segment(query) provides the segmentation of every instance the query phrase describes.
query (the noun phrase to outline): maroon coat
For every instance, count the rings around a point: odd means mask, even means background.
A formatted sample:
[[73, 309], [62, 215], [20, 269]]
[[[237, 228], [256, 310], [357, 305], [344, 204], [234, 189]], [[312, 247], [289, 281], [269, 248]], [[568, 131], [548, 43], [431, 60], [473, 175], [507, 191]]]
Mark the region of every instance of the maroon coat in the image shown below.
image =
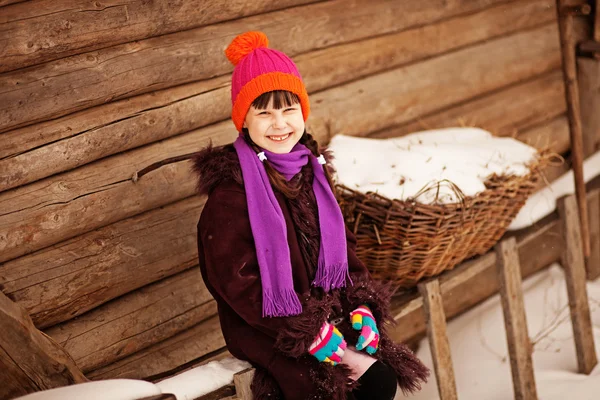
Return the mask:
[[325, 294], [322, 289], [311, 286], [318, 258], [320, 237], [316, 204], [312, 188], [313, 170], [308, 163], [291, 182], [301, 181], [303, 189], [296, 199], [286, 199], [280, 192], [274, 191], [285, 218], [291, 259], [294, 288], [303, 305], [303, 312], [298, 316], [262, 318], [262, 287], [239, 161], [232, 144], [216, 149], [207, 149], [194, 159], [195, 170], [199, 175], [198, 192], [209, 195], [198, 224], [198, 248], [200, 269], [207, 287], [217, 302], [221, 326], [228, 349], [235, 357], [250, 362], [257, 370], [253, 384], [255, 399], [345, 399], [352, 386], [348, 368], [342, 365], [334, 366], [319, 362], [307, 351], [325, 320], [344, 320], [337, 325], [349, 344], [355, 344], [360, 333], [352, 329], [347, 315], [363, 302], [371, 307], [381, 332], [379, 349], [375, 356], [393, 368], [397, 374], [400, 387], [405, 391], [417, 390], [428, 375], [428, 371], [406, 346], [392, 342], [386, 332], [386, 324], [392, 321], [388, 311], [391, 292], [388, 287], [371, 279], [367, 270], [355, 255], [356, 239], [347, 229], [349, 270], [354, 285]]

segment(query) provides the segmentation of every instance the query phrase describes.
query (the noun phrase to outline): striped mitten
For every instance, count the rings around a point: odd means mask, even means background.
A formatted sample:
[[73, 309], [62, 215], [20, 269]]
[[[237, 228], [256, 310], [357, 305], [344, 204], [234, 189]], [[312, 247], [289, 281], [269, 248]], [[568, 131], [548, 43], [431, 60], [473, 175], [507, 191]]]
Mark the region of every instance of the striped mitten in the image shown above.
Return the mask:
[[366, 305], [362, 305], [350, 313], [352, 327], [356, 330], [361, 331], [356, 347], [357, 350], [361, 350], [365, 349], [368, 354], [374, 354], [377, 350], [379, 342], [379, 331], [370, 308]]
[[340, 362], [344, 354], [347, 345], [342, 335], [335, 326], [325, 321], [316, 339], [311, 345], [309, 349], [309, 353], [316, 357], [321, 362], [326, 362], [335, 366]]

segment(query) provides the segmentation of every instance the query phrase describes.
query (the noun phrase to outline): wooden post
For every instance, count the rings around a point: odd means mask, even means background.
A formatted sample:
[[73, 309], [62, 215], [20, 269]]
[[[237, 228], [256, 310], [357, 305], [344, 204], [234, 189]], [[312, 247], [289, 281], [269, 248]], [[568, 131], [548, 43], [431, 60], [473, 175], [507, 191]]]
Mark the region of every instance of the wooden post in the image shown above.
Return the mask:
[[586, 272], [588, 280], [593, 281], [600, 277], [600, 189], [596, 189], [588, 194], [588, 206], [590, 211], [589, 218], [591, 249], [590, 256], [586, 258]]
[[422, 296], [427, 326], [427, 330], [438, 387], [438, 391], [441, 400], [457, 400], [457, 393], [454, 373], [452, 364], [450, 348], [446, 330], [446, 320], [442, 300], [439, 282], [436, 278], [417, 285]]
[[564, 269], [569, 301], [569, 305], [573, 329], [579, 372], [589, 374], [597, 363], [593, 333], [587, 293], [585, 268], [578, 219], [575, 197], [571, 195], [558, 199], [558, 209], [561, 220], [563, 237], [565, 247], [562, 256], [562, 264]]
[[501, 242], [494, 247], [497, 257], [497, 267], [507, 340], [512, 375], [515, 400], [537, 400], [536, 387], [531, 354], [532, 346], [529, 338], [524, 305], [519, 257], [516, 239], [512, 237]]
[[584, 161], [582, 131], [581, 127], [579, 95], [577, 83], [575, 49], [573, 22], [573, 8], [566, 5], [566, 0], [556, 0], [562, 59], [562, 66], [565, 85], [566, 100], [570, 131], [571, 149], [573, 164], [577, 202], [579, 209], [581, 233], [583, 244], [583, 248], [585, 256], [589, 256], [590, 252], [589, 233], [587, 221], [588, 219], [587, 204], [585, 190], [585, 184], [583, 174], [583, 159]]
[[251, 389], [251, 385], [254, 375], [255, 371], [252, 367], [234, 374], [234, 383], [236, 390], [236, 398], [242, 400], [252, 400], [253, 398]]
[[593, 58], [580, 56], [577, 60], [577, 72], [581, 110], [580, 110], [584, 157], [588, 157], [597, 151], [600, 147], [600, 114], [598, 111], [600, 108], [600, 61]]
[[67, 353], [55, 342], [36, 328], [24, 309], [0, 292], [0, 383], [0, 398], [12, 398], [33, 392], [88, 381]]

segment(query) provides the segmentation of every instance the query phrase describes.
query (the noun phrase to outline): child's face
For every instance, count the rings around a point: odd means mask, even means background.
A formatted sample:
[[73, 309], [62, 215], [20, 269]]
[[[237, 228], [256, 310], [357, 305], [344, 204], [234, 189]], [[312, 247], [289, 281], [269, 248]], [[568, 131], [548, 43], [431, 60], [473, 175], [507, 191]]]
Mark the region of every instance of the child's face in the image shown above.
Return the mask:
[[252, 105], [247, 114], [243, 127], [247, 128], [253, 142], [260, 147], [273, 153], [282, 154], [290, 152], [292, 148], [296, 145], [304, 133], [305, 125], [300, 104], [296, 104], [279, 109], [274, 109], [272, 99], [266, 109], [257, 109]]

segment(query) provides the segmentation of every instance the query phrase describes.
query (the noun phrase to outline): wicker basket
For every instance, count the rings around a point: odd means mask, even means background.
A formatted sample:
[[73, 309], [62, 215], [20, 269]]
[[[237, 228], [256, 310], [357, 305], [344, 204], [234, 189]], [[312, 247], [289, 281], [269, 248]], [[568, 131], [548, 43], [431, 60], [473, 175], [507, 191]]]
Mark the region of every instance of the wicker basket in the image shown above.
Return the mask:
[[[411, 287], [423, 278], [433, 276], [452, 268], [465, 259], [487, 252], [502, 236], [511, 222], [534, 189], [540, 175], [540, 170], [545, 161], [537, 161], [535, 166], [530, 166], [530, 173], [525, 176], [493, 176], [485, 182], [486, 189], [474, 197], [463, 197], [460, 190], [449, 182], [461, 200], [458, 204], [422, 204], [415, 201], [392, 200], [374, 193], [364, 194], [342, 185], [336, 185], [336, 193], [347, 225], [357, 237], [357, 255], [370, 270], [374, 278], [390, 281], [398, 287]], [[539, 160], [549, 160], [548, 156], [540, 156]], [[423, 189], [436, 190], [437, 186]]]

